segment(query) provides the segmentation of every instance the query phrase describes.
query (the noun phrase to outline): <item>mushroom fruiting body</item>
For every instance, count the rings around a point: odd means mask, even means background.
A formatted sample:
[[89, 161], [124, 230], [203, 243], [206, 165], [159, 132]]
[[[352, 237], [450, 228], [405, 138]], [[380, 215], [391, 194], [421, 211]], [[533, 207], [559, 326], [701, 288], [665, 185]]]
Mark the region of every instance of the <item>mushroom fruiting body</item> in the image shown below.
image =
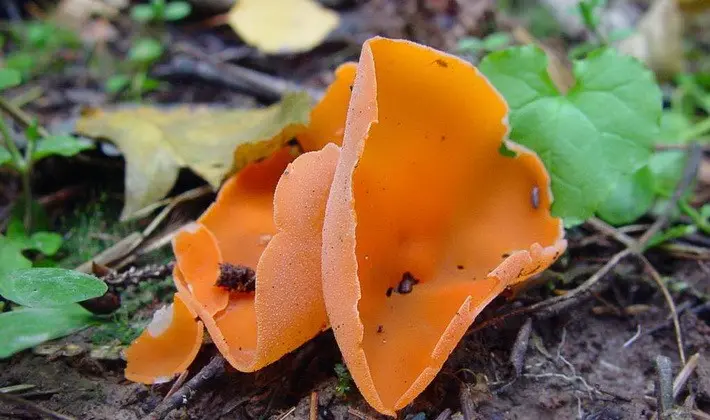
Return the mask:
[[149, 384], [166, 382], [187, 369], [194, 359], [202, 344], [204, 330], [202, 322], [195, 320], [196, 315], [188, 308], [176, 293], [173, 303], [156, 311], [150, 324], [126, 351], [127, 366], [125, 373], [126, 378], [133, 381]]
[[479, 312], [508, 285], [521, 281], [545, 269], [565, 250], [562, 221], [550, 215], [549, 177], [537, 155], [513, 143], [504, 143], [518, 155], [507, 158], [500, 151], [507, 134], [507, 105], [501, 96], [474, 67], [459, 58], [407, 41], [374, 38], [364, 43], [348, 112], [343, 146], [328, 200], [323, 233], [323, 288], [328, 316], [346, 364], [365, 399], [377, 410], [388, 415], [410, 403], [431, 381]]
[[[256, 370], [279, 359], [328, 327], [321, 289], [321, 272], [322, 226], [327, 198], [340, 148], [332, 144], [319, 151], [303, 154], [293, 161], [288, 149], [284, 149], [264, 161], [251, 164], [226, 183], [213, 204], [195, 224], [179, 233], [174, 240], [174, 249], [177, 261], [174, 277], [179, 291], [189, 306], [199, 314], [219, 350], [236, 369], [247, 372]], [[245, 283], [256, 282], [251, 288]]]

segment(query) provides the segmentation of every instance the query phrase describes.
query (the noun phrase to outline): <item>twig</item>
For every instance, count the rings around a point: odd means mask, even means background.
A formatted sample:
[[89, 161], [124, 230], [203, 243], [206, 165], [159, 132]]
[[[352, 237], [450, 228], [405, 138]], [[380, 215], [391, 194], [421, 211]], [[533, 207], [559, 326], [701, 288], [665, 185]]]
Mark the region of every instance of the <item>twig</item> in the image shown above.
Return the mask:
[[476, 414], [475, 405], [471, 391], [467, 384], [461, 384], [459, 398], [461, 407], [461, 411], [463, 415], [464, 420], [474, 420], [477, 418]]
[[691, 414], [694, 418], [702, 420], [710, 420], [710, 414], [704, 412], [696, 409], [695, 410], [691, 410]]
[[648, 260], [645, 256], [641, 255], [636, 255], [643, 263], [646, 269], [654, 281], [661, 290], [671, 313], [676, 334], [676, 340], [681, 363], [685, 365], [686, 361], [683, 343], [682, 332], [680, 326], [678, 314], [671, 295], [664, 283], [663, 280], [658, 272]]
[[523, 370], [525, 358], [532, 329], [532, 319], [528, 317], [518, 333], [515, 342], [511, 351], [510, 358], [511, 364], [513, 365], [516, 377], [521, 375]]
[[593, 217], [586, 221], [590, 225], [607, 236], [611, 236], [619, 242], [623, 244], [628, 247], [633, 248], [637, 246], [637, 242], [634, 239], [622, 232], [603, 221], [595, 217]]
[[0, 401], [9, 404], [21, 407], [36, 414], [55, 420], [77, 420], [73, 417], [67, 416], [49, 409], [43, 407], [33, 402], [20, 397], [5, 393], [0, 393]]
[[511, 311], [473, 326], [467, 334], [475, 332], [493, 325], [496, 325], [509, 318], [526, 314], [536, 313], [535, 317], [539, 319], [549, 318], [577, 302], [585, 295], [589, 293], [597, 283], [607, 274], [623, 259], [633, 252], [627, 248], [616, 254], [603, 266], [596, 271], [592, 276], [579, 286], [571, 291], [563, 295], [554, 297], [532, 305]]
[[677, 398], [680, 393], [688, 380], [693, 373], [697, 367], [700, 357], [699, 353], [694, 353], [688, 360], [688, 361], [683, 368], [678, 374], [675, 379], [673, 383], [673, 399]]
[[121, 273], [112, 272], [102, 277], [102, 280], [111, 285], [117, 285], [129, 283], [136, 284], [144, 280], [151, 279], [161, 279], [170, 275], [176, 262], [172, 261], [165, 264], [152, 264], [139, 268], [133, 267]]
[[189, 371], [187, 369], [180, 374], [171, 387], [163, 399], [163, 401], [167, 399], [175, 393], [184, 383], [187, 378]]
[[702, 148], [695, 142], [689, 146], [688, 153], [688, 158], [686, 162], [680, 182], [677, 184], [673, 194], [667, 203], [661, 216], [657, 218], [653, 224], [641, 237], [638, 241], [638, 248], [635, 250], [641, 252], [648, 242], [665, 226], [669, 219], [672, 212], [676, 207], [678, 202], [696, 177], [698, 168], [702, 157]]
[[641, 335], [641, 326], [642, 325], [638, 324], [636, 333], [628, 340], [622, 345], [622, 348], [626, 348], [632, 345]]
[[436, 418], [435, 420], [449, 420], [451, 416], [452, 412], [453, 411], [449, 408], [447, 408], [441, 412]]
[[318, 410], [319, 406], [318, 401], [318, 393], [315, 391], [313, 391], [310, 396], [309, 416], [309, 420], [318, 420]]
[[296, 410], [296, 407], [294, 406], [286, 412], [281, 416], [277, 419], [279, 420], [283, 420], [287, 418], [290, 415]]
[[658, 355], [655, 360], [657, 373], [656, 386], [656, 393], [658, 416], [659, 420], [665, 420], [666, 418], [665, 413], [673, 408], [673, 396], [672, 373], [672, 369], [670, 359], [667, 357]]
[[144, 418], [144, 420], [159, 420], [163, 418], [173, 410], [188, 400], [203, 386], [211, 379], [221, 375], [225, 369], [224, 365], [225, 361], [223, 357], [218, 354], [191, 379], [168, 399], [161, 402], [155, 410]]

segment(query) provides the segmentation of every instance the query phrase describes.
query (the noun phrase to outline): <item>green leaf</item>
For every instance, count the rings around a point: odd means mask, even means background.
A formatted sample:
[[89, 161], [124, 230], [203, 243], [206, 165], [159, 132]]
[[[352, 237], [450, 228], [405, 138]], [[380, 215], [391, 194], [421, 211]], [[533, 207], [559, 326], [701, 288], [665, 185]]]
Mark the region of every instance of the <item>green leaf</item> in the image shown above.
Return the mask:
[[63, 240], [62, 236], [56, 233], [50, 232], [35, 232], [28, 240], [27, 249], [34, 249], [48, 256], [53, 256], [61, 247]]
[[104, 87], [107, 93], [114, 94], [118, 93], [122, 91], [129, 85], [131, 80], [129, 76], [121, 74], [119, 75], [115, 75], [110, 77], [106, 82]]
[[493, 51], [501, 49], [508, 46], [512, 43], [512, 36], [505, 32], [498, 32], [492, 34], [488, 36], [483, 39], [483, 47], [489, 51]]
[[1, 146], [0, 147], [0, 166], [2, 166], [8, 163], [12, 163], [13, 161], [12, 155], [9, 152], [5, 147]]
[[141, 87], [143, 92], [150, 92], [156, 90], [160, 87], [161, 83], [160, 81], [152, 78], [148, 78], [146, 77], [143, 81], [142, 85]]
[[76, 271], [58, 268], [27, 268], [6, 272], [0, 276], [0, 295], [20, 305], [32, 307], [49, 307], [60, 306], [82, 301], [103, 295], [108, 288], [104, 282], [93, 276]]
[[598, 209], [597, 214], [604, 220], [613, 225], [624, 225], [633, 222], [648, 212], [653, 205], [655, 196], [653, 175], [648, 167], [644, 167], [632, 175], [622, 177], [612, 192]]
[[0, 358], [6, 358], [17, 352], [37, 345], [49, 340], [65, 336], [93, 324], [93, 317], [90, 313], [77, 304], [52, 308], [23, 308], [0, 314], [0, 338]]
[[675, 150], [656, 152], [651, 158], [649, 162], [649, 168], [653, 175], [655, 192], [664, 197], [670, 197], [673, 193], [676, 186], [681, 179], [686, 159], [686, 155], [683, 151]]
[[190, 4], [186, 2], [180, 1], [176, 1], [167, 4], [164, 11], [164, 17], [166, 21], [174, 21], [182, 19], [188, 16], [192, 10]]
[[137, 5], [132, 7], [131, 12], [131, 16], [133, 20], [144, 23], [152, 20], [155, 18], [155, 14], [151, 5], [146, 4]]
[[697, 230], [696, 226], [692, 225], [679, 225], [670, 228], [664, 231], [659, 232], [650, 239], [646, 245], [645, 249], [649, 249], [657, 246], [669, 241], [683, 237], [689, 235], [694, 234]]
[[511, 139], [537, 152], [551, 174], [554, 201], [552, 209], [554, 215], [577, 220], [589, 218], [607, 197], [613, 187], [625, 176], [631, 175], [648, 163], [653, 141], [657, 136], [661, 110], [661, 93], [650, 72], [634, 59], [622, 56], [610, 49], [603, 49], [592, 52], [586, 60], [574, 62], [573, 72], [577, 81], [565, 97], [557, 90], [547, 72], [547, 58], [542, 49], [532, 46], [508, 49], [490, 54], [481, 62], [480, 69], [503, 95], [510, 106]]
[[23, 256], [22, 251], [22, 246], [16, 242], [11, 240], [4, 236], [0, 235], [0, 276], [9, 271], [14, 271], [12, 270], [29, 268], [32, 266], [32, 262]]
[[28, 74], [32, 74], [32, 72], [37, 65], [37, 60], [36, 56], [31, 53], [23, 51], [17, 51], [8, 54], [5, 60], [5, 66], [8, 68], [13, 69], [21, 73], [26, 80]]
[[25, 136], [30, 140], [35, 141], [40, 140], [41, 136], [39, 132], [39, 124], [36, 118], [35, 118], [30, 121], [30, 123], [28, 126], [25, 131]]
[[90, 143], [81, 141], [75, 137], [68, 135], [55, 135], [43, 139], [38, 142], [33, 154], [32, 158], [36, 161], [52, 155], [58, 155], [66, 157], [71, 157], [94, 146]]
[[161, 57], [164, 51], [162, 44], [157, 40], [149, 38], [143, 38], [136, 41], [128, 53], [128, 59], [134, 62], [144, 64], [149, 64], [155, 61]]
[[14, 69], [8, 68], [0, 68], [0, 91], [12, 87], [20, 85], [22, 80], [20, 72]]
[[469, 54], [475, 54], [481, 51], [484, 47], [483, 42], [481, 39], [474, 37], [465, 37], [458, 41], [457, 47], [458, 53]]

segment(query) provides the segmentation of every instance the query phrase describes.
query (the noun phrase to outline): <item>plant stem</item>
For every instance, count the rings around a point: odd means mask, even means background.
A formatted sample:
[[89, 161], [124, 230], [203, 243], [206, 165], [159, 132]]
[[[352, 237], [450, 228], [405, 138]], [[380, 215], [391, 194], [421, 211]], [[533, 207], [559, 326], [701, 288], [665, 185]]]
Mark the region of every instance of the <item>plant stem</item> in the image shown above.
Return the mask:
[[[18, 107], [11, 103], [1, 96], [0, 97], [0, 109], [6, 112], [7, 114], [18, 122], [26, 127], [32, 126], [32, 121], [33, 119]], [[38, 125], [38, 132], [41, 137], [48, 137], [49, 135], [48, 131], [43, 127]]]
[[693, 222], [699, 229], [705, 233], [710, 235], [710, 221], [704, 219], [700, 213], [688, 203], [684, 200], [679, 200], [678, 204], [681, 211], [691, 218]]
[[2, 135], [5, 143], [8, 150], [12, 156], [15, 165], [17, 170], [23, 173], [25, 169], [24, 165], [24, 161], [16, 145], [4, 120], [0, 117], [0, 132]]
[[709, 132], [710, 132], [710, 116], [702, 121], [694, 125], [680, 135], [680, 141], [684, 143], [695, 139]]
[[24, 225], [27, 233], [29, 234], [32, 229], [32, 188], [31, 183], [33, 164], [34, 161], [32, 156], [34, 152], [36, 142], [36, 138], [33, 136], [27, 136], [27, 145], [25, 151], [24, 163], [25, 169], [22, 174], [23, 192], [25, 203]]

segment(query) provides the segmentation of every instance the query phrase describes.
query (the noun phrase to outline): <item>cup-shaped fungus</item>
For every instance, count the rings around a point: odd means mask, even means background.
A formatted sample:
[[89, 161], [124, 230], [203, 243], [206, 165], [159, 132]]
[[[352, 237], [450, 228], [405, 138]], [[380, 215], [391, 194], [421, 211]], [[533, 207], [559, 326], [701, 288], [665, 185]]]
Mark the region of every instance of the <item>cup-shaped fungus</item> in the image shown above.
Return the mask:
[[[323, 288], [328, 316], [346, 364], [365, 399], [377, 410], [390, 416], [410, 402], [429, 384], [479, 312], [508, 285], [525, 279], [547, 268], [566, 248], [561, 220], [550, 216], [549, 177], [537, 155], [505, 140], [507, 133], [507, 103], [472, 65], [458, 58], [408, 41], [373, 38], [365, 43], [357, 69], [341, 153], [327, 205], [323, 235]], [[513, 158], [501, 153], [504, 143], [517, 153]]]
[[340, 149], [332, 143], [319, 151], [303, 154], [294, 161], [288, 149], [284, 149], [264, 161], [251, 164], [225, 183], [216, 200], [197, 222], [178, 234], [173, 244], [177, 262], [174, 278], [179, 291], [204, 322], [214, 343], [232, 366], [241, 371], [253, 371], [275, 361], [328, 327], [322, 294], [321, 269], [322, 227], [327, 199]]
[[175, 294], [173, 303], [156, 311], [151, 322], [131, 346], [126, 350], [127, 366], [125, 372], [126, 378], [133, 381], [149, 384], [166, 382], [187, 369], [194, 359], [202, 344], [204, 330], [202, 322], [195, 320], [196, 314], [192, 312], [180, 298], [179, 294]]
[[329, 143], [333, 143], [340, 146], [343, 138], [347, 111], [356, 70], [356, 63], [347, 62], [339, 66], [335, 72], [335, 79], [328, 87], [321, 101], [317, 103], [311, 111], [309, 124], [303, 132], [297, 135], [298, 141], [305, 151], [312, 151], [319, 150]]

